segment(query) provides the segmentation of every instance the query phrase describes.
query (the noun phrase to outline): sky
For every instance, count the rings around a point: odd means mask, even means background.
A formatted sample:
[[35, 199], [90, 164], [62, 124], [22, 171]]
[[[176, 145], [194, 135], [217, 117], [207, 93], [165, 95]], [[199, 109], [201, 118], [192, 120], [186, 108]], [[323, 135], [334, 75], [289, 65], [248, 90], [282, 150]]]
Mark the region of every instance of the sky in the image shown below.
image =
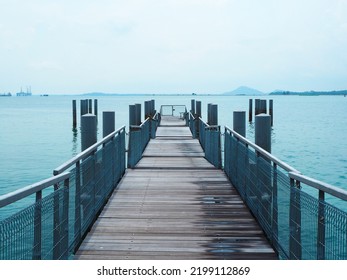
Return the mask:
[[347, 0], [147, 0], [0, 0], [0, 92], [17, 92], [30, 86], [34, 94], [74, 94], [90, 92], [125, 93], [223, 93], [241, 86], [248, 86], [264, 92], [279, 90], [303, 91], [310, 90], [338, 90], [347, 89]]

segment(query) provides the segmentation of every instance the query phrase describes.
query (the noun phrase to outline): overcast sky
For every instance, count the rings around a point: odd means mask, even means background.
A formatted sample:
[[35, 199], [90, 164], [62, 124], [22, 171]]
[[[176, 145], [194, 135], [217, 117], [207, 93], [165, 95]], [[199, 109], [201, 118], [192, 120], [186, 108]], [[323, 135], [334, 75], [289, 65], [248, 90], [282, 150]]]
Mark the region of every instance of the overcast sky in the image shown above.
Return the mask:
[[302, 91], [309, 90], [332, 90], [347, 89], [347, 0], [165, 0], [0, 0], [0, 92], [16, 92], [30, 85], [34, 94], [82, 93], [87, 92], [132, 93], [222, 93], [244, 85], [268, 92], [278, 89]]

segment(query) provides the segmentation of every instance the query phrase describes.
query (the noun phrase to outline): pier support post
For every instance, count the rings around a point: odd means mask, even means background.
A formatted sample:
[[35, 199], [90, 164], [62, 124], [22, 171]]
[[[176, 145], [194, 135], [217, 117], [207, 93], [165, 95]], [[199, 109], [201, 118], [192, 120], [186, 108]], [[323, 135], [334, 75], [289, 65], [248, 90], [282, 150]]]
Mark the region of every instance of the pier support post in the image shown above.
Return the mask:
[[135, 112], [136, 125], [141, 125], [141, 104], [135, 104], [135, 108], [136, 114]]
[[92, 114], [92, 99], [89, 99], [88, 102], [88, 113]]
[[94, 116], [95, 114], [97, 121], [98, 119], [98, 100], [96, 99], [94, 99]]
[[155, 100], [153, 99], [149, 102], [151, 102], [151, 108], [150, 112], [152, 117], [154, 117], [155, 113], [156, 113], [155, 106]]
[[252, 120], [253, 114], [253, 99], [249, 99], [249, 122], [251, 123], [253, 119]]
[[255, 144], [259, 146], [270, 153], [271, 153], [271, 119], [270, 115], [264, 114], [260, 114], [255, 117]]
[[151, 101], [145, 101], [144, 104], [144, 119], [146, 120], [148, 118], [152, 115], [151, 110]]
[[267, 101], [265, 100], [260, 100], [260, 112], [258, 113], [263, 114], [267, 114]]
[[256, 117], [259, 113], [260, 115], [260, 99], [255, 99], [255, 115]]
[[235, 131], [244, 137], [246, 137], [246, 112], [244, 111], [234, 111], [233, 114], [233, 130]]
[[113, 111], [104, 111], [103, 114], [103, 137], [105, 137], [114, 131], [115, 131], [115, 112]]
[[136, 125], [137, 125], [136, 122], [136, 106], [134, 105], [129, 105], [129, 127]]
[[76, 100], [73, 100], [72, 103], [73, 119], [73, 128], [76, 128], [77, 124], [77, 105]]
[[212, 103], [208, 103], [207, 106], [207, 124], [211, 125], [211, 112], [212, 108], [211, 110]]
[[88, 100], [80, 100], [80, 115], [83, 116], [83, 115], [88, 114]]
[[211, 104], [210, 109], [210, 121], [209, 125], [218, 125], [218, 105], [216, 104]]
[[194, 117], [195, 115], [195, 99], [191, 99], [191, 113]]
[[201, 101], [196, 101], [196, 117], [199, 118], [200, 117], [201, 119]]
[[273, 126], [273, 101], [271, 98], [269, 101], [269, 113], [271, 117], [271, 126]]
[[92, 114], [87, 114], [82, 116], [81, 121], [81, 141], [82, 151], [83, 151], [91, 146], [97, 142], [97, 127], [96, 116]]

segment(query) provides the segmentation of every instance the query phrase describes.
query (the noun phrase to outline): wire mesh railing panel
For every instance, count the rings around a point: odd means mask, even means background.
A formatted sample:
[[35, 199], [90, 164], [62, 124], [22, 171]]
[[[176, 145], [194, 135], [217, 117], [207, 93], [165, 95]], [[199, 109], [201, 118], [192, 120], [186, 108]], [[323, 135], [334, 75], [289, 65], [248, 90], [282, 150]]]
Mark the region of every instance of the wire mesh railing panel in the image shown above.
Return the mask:
[[0, 259], [5, 260], [31, 260], [33, 257], [34, 231], [34, 223], [35, 209], [36, 205], [32, 205], [28, 207], [11, 216], [0, 222]]
[[241, 196], [248, 206], [272, 244], [281, 259], [347, 259], [347, 212], [324, 200], [324, 192], [319, 189], [319, 197], [315, 197], [312, 193], [317, 195], [318, 191], [312, 192], [306, 192], [313, 187], [308, 185], [303, 189], [303, 184], [289, 176], [288, 166], [281, 164], [283, 168], [270, 158], [253, 149], [226, 130], [224, 144], [224, 170], [232, 183], [238, 190]]

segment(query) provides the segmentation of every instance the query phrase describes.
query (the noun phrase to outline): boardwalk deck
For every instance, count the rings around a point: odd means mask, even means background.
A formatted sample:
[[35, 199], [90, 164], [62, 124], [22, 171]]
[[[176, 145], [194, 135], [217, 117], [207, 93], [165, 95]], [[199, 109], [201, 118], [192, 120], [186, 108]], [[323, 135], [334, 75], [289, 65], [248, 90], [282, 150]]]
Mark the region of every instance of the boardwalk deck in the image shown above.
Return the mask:
[[122, 180], [101, 214], [75, 255], [76, 259], [217, 259], [275, 259], [276, 255], [258, 225], [225, 175], [223, 171], [217, 169], [205, 160], [203, 152], [197, 140], [192, 139], [189, 129], [173, 119], [168, 119], [165, 123], [165, 117], [157, 132], [157, 138], [150, 141], [142, 158], [134, 169], [128, 169], [125, 176]]

